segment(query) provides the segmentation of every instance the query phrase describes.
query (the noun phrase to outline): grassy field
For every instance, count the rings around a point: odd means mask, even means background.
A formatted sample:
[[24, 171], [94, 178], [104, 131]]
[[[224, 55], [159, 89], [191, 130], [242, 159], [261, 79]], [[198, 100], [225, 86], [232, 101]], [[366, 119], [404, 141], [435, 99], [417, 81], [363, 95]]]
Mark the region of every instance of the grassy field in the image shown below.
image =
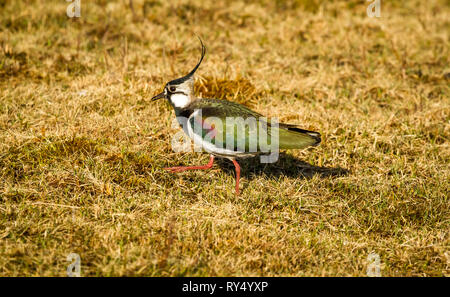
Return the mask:
[[[370, 252], [379, 254], [382, 276], [450, 276], [450, 205], [449, 201], [450, 161], [450, 2], [443, 0], [381, 1], [381, 18], [369, 18], [366, 13], [367, 1], [274, 0], [244, 1], [190, 1], [134, 0], [131, 8], [128, 1], [81, 1], [81, 18], [71, 18], [66, 15], [67, 1], [28, 1], [0, 0], [0, 276], [66, 276], [69, 252], [81, 255], [81, 276], [365, 276]], [[162, 167], [208, 163], [208, 154], [175, 152], [171, 149], [171, 139], [179, 130], [172, 125], [174, 114], [167, 101], [149, 102], [168, 80], [187, 74], [198, 60], [200, 49], [195, 33], [202, 37], [209, 51], [197, 74], [196, 91], [203, 97], [224, 98], [242, 103], [263, 114], [322, 133], [322, 145], [307, 150], [282, 152], [279, 163], [264, 165], [256, 158], [242, 162], [241, 196], [234, 196], [234, 169], [230, 161], [221, 160], [208, 172], [165, 173]]]

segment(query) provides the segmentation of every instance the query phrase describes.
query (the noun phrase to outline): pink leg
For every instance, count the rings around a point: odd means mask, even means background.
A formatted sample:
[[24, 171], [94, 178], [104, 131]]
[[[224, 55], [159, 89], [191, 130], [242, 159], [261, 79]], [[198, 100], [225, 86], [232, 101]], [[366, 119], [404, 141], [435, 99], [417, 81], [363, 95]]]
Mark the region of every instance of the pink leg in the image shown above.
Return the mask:
[[240, 167], [236, 160], [235, 159], [231, 159], [235, 167], [236, 175], [236, 186], [235, 188], [236, 194], [238, 197], [240, 193], [239, 188], [240, 172]]
[[163, 168], [166, 170], [170, 171], [174, 173], [177, 172], [181, 172], [187, 170], [193, 170], [198, 169], [200, 170], [209, 169], [212, 167], [214, 160], [214, 155], [211, 155], [209, 163], [207, 165], [199, 166], [183, 166], [175, 167]]

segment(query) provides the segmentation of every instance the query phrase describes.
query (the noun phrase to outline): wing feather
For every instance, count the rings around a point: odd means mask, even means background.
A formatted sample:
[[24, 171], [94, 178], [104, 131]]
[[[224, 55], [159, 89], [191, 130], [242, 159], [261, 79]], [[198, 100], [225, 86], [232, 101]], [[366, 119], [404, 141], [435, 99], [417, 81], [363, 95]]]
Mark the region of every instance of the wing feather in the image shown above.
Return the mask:
[[[193, 102], [186, 108], [191, 115], [189, 122], [195, 134], [201, 135], [203, 140], [208, 142], [219, 148], [227, 148], [237, 152], [267, 152], [274, 148], [272, 135], [277, 135], [278, 147], [281, 149], [291, 149], [302, 148], [320, 143], [320, 133], [302, 129], [295, 125], [285, 124], [279, 123], [278, 126], [272, 126], [270, 121], [266, 120], [261, 114], [255, 112], [240, 104], [225, 100], [211, 99], [200, 99]], [[201, 112], [196, 113], [197, 110], [201, 110]]]

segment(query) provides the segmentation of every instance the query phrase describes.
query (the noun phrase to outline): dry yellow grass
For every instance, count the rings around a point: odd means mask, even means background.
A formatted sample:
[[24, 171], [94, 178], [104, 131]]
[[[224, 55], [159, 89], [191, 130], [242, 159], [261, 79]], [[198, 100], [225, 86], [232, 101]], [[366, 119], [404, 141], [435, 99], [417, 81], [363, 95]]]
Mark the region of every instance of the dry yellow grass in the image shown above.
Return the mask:
[[[134, 0], [132, 12], [125, 1], [81, 1], [81, 19], [69, 19], [66, 15], [67, 1], [0, 1], [0, 276], [65, 276], [70, 252], [81, 255], [82, 275], [211, 276], [365, 276], [369, 252], [380, 254], [382, 276], [440, 276], [449, 274], [449, 179], [450, 98], [449, 37], [450, 4], [446, 0], [381, 1], [381, 19], [366, 16], [367, 1], [278, 0], [274, 1], [186, 1]], [[173, 175], [160, 169], [166, 166], [207, 163], [208, 155], [173, 153], [169, 143], [177, 130], [172, 128], [173, 110], [163, 101], [151, 104], [149, 100], [169, 80], [188, 73], [199, 57], [198, 43], [193, 31], [202, 37], [209, 51], [198, 73], [197, 92], [210, 96], [239, 101], [268, 116], [321, 132], [324, 140], [318, 148], [286, 152], [276, 164], [261, 166], [256, 159], [243, 162], [242, 196], [234, 197], [234, 171], [227, 161], [215, 165], [214, 170]]]

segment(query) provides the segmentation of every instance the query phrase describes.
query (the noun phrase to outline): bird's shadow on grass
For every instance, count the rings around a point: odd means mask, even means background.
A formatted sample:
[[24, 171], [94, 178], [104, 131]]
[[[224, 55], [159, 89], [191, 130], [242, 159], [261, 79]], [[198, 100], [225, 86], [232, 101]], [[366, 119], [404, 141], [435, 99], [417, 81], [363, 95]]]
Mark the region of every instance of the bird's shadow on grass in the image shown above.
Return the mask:
[[[285, 153], [280, 153], [277, 162], [271, 163], [261, 163], [259, 157], [237, 160], [241, 167], [241, 177], [245, 177], [246, 179], [251, 180], [261, 175], [264, 175], [270, 177], [279, 177], [281, 176], [295, 178], [302, 178], [309, 179], [316, 175], [322, 178], [344, 176], [348, 175], [350, 171], [344, 168], [338, 167], [327, 167], [315, 166]], [[235, 172], [234, 166], [229, 160], [220, 158], [217, 161], [217, 165], [228, 174], [234, 174]]]

